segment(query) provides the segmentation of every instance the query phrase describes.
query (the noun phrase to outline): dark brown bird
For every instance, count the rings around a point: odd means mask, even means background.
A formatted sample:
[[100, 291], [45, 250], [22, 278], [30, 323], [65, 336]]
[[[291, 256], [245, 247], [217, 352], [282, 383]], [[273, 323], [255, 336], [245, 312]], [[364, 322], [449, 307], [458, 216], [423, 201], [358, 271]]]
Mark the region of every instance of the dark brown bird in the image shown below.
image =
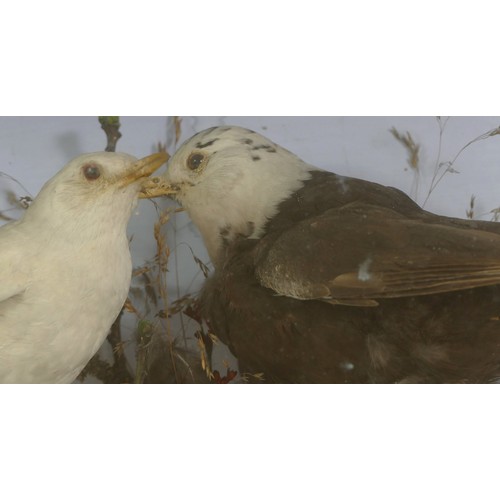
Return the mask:
[[492, 222], [471, 221], [440, 216], [425, 211], [397, 189], [320, 170], [312, 166], [257, 133], [237, 127], [215, 127], [199, 133], [186, 142], [169, 161], [163, 186], [187, 211], [203, 237], [215, 269], [200, 296], [206, 316], [213, 329], [238, 358], [241, 372], [263, 373], [266, 382], [336, 383], [451, 382], [490, 382], [500, 378], [500, 225]]

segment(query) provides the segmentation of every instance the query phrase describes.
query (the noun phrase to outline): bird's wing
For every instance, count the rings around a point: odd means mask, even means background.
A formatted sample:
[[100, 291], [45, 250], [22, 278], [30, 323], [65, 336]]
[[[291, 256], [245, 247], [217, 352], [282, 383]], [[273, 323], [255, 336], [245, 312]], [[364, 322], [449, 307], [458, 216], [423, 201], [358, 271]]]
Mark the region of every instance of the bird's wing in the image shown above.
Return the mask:
[[4, 226], [0, 227], [0, 306], [5, 301], [23, 292], [29, 284], [29, 280], [27, 264], [23, 257], [25, 253], [23, 248], [22, 237], [19, 237], [15, 228], [15, 223], [11, 223]]
[[[4, 300], [5, 301], [25, 291], [27, 287], [28, 281], [27, 277], [21, 273], [18, 273], [15, 271], [9, 273], [8, 270], [13, 268], [9, 267], [0, 270], [0, 306]], [[0, 266], [3, 266], [4, 260], [0, 258]]]
[[265, 237], [256, 249], [255, 260], [257, 277], [263, 285], [274, 290], [279, 294], [300, 299], [323, 299], [333, 303], [364, 306], [377, 305], [376, 299], [423, 295], [460, 290], [500, 283], [500, 235], [480, 230], [455, 226], [437, 218], [435, 223], [420, 219], [410, 219], [386, 208], [357, 203], [352, 203], [341, 208], [328, 210], [322, 214], [300, 222], [282, 233], [276, 238]]

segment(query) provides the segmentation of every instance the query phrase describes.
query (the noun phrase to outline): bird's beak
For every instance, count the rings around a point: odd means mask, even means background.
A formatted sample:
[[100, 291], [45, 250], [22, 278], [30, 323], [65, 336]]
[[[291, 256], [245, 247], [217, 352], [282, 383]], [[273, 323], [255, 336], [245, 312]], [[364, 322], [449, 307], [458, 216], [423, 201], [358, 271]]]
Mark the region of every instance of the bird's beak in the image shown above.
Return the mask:
[[[144, 180], [142, 184], [141, 190], [139, 194], [139, 198], [152, 198], [174, 194], [179, 191], [171, 185], [165, 180], [159, 177], [153, 177]], [[167, 156], [165, 161], [167, 161], [169, 157], [168, 153], [163, 153]], [[154, 156], [151, 156], [139, 161], [138, 163]]]
[[142, 185], [142, 188], [139, 194], [139, 198], [152, 198], [174, 194], [179, 191], [171, 185], [166, 181], [159, 177], [153, 177], [145, 180]]
[[159, 152], [136, 161], [131, 167], [128, 174], [119, 181], [122, 186], [126, 186], [135, 182], [142, 178], [148, 177], [169, 159], [168, 153], [164, 152]]

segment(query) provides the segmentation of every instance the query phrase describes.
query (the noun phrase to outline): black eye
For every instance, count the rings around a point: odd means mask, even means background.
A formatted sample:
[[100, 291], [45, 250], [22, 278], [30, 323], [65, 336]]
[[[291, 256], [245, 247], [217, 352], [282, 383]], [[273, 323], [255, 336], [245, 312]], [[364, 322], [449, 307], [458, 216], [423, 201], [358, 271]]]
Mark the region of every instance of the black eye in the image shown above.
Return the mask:
[[205, 159], [205, 155], [201, 153], [192, 153], [188, 158], [187, 163], [187, 165], [191, 170], [195, 170], [199, 169], [202, 165]]
[[82, 167], [82, 170], [84, 175], [87, 180], [92, 181], [97, 179], [100, 177], [101, 173], [99, 166], [94, 164], [87, 164]]

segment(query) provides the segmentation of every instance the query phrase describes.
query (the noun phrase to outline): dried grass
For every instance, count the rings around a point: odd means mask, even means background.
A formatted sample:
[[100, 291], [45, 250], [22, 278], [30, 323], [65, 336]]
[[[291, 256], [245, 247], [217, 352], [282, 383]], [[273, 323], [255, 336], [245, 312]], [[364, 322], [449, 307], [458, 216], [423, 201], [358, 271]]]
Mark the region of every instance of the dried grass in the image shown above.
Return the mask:
[[[436, 119], [439, 129], [438, 144], [438, 149], [434, 164], [433, 173], [427, 193], [422, 205], [424, 207], [435, 190], [447, 174], [456, 174], [460, 173], [455, 166], [456, 162], [460, 157], [469, 147], [478, 142], [495, 136], [500, 135], [500, 127], [488, 131], [476, 137], [468, 142], [449, 160], [443, 161], [442, 156], [443, 136], [450, 117], [443, 118], [438, 116]], [[421, 145], [415, 142], [410, 132], [401, 133], [393, 126], [389, 131], [398, 142], [406, 149], [408, 156], [407, 162], [415, 176], [411, 191], [411, 196], [418, 202], [418, 192], [423, 172], [423, 168], [420, 162], [419, 154], [421, 149]], [[466, 211], [466, 216], [469, 218], [475, 217], [474, 208], [475, 196], [469, 201], [469, 207]], [[495, 211], [494, 217], [498, 216]]]

